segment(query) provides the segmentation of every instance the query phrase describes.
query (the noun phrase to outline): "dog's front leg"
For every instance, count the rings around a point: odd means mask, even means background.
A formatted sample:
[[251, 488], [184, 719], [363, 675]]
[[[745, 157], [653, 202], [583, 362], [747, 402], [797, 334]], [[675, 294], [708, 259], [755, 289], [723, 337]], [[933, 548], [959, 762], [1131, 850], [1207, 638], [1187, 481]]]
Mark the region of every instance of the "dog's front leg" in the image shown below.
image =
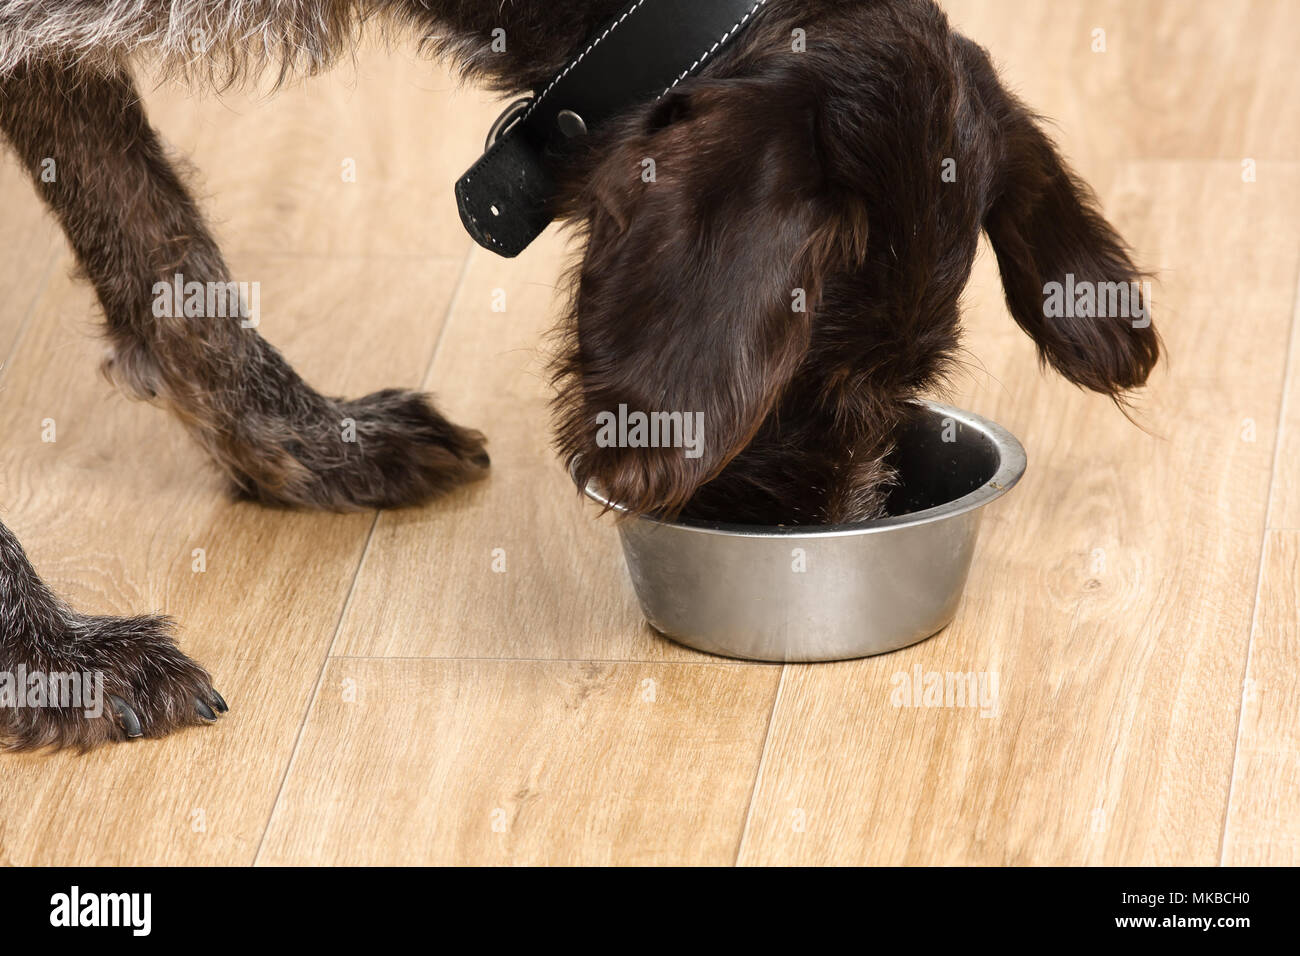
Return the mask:
[[275, 349], [262, 339], [212, 236], [147, 121], [135, 84], [124, 70], [107, 75], [68, 63], [36, 61], [0, 75], [0, 129], [29, 171], [40, 194], [61, 221], [82, 270], [93, 283], [104, 312], [113, 354], [106, 367], [111, 376], [137, 395], [167, 403], [230, 476], [239, 494], [268, 502], [343, 510], [411, 504], [483, 474], [488, 462], [481, 434], [449, 423], [421, 394], [390, 389], [353, 401], [328, 398], [310, 388]]

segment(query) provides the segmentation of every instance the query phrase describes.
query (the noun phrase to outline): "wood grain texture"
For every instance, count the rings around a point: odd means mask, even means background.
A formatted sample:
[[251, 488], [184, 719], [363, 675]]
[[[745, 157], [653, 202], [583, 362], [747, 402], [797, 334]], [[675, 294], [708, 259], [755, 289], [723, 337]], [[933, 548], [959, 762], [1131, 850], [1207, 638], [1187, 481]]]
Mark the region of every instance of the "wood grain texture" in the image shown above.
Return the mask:
[[[1300, 32], [1300, 6], [1289, 0], [1063, 0], [1025, 3], [1014, 0], [943, 0], [953, 26], [989, 49], [1010, 87], [1019, 91], [1035, 109], [1051, 119], [1084, 173], [1104, 192], [1110, 185], [1103, 177], [1115, 158], [1295, 160], [1297, 121], [1300, 117], [1300, 76], [1293, 68], [1294, 39]], [[1095, 51], [1098, 30], [1104, 31], [1104, 51]]]
[[[0, 757], [0, 863], [1237, 863], [1297, 863], [1300, 693], [1296, 678], [1300, 577], [1300, 312], [1300, 73], [1292, 69], [1300, 6], [1292, 0], [947, 0], [955, 25], [990, 49], [1022, 96], [1057, 123], [1058, 139], [1158, 281], [1154, 312], [1169, 354], [1128, 423], [1112, 406], [1036, 369], [1033, 346], [1007, 315], [993, 258], [985, 249], [965, 300], [966, 349], [949, 398], [1005, 424], [1026, 442], [1031, 463], [1023, 484], [990, 509], [958, 621], [936, 639], [880, 659], [788, 668], [720, 662], [664, 641], [641, 621], [612, 525], [579, 500], [550, 447], [545, 335], [559, 315], [568, 246], [554, 231], [509, 263], [472, 248], [453, 209], [451, 183], [477, 156], [497, 98], [456, 87], [445, 70], [399, 51], [366, 47], [352, 66], [273, 95], [198, 96], [170, 86], [145, 94], [155, 123], [185, 156], [238, 279], [262, 282], [263, 331], [318, 388], [345, 395], [424, 381], [453, 419], [488, 432], [492, 476], [423, 509], [346, 517], [266, 511], [225, 501], [218, 477], [165, 413], [120, 398], [95, 374], [97, 317], [89, 290], [72, 282], [62, 240], [10, 159], [0, 159], [0, 512], [52, 583], [88, 611], [166, 610], [182, 621], [181, 645], [211, 668], [234, 709], [217, 727], [89, 755]], [[898, 706], [897, 690], [916, 672], [998, 675], [990, 707]], [[58, 422], [58, 443], [39, 441], [44, 417]], [[1242, 160], [1257, 161], [1257, 182], [1242, 182]], [[192, 549], [202, 547], [208, 571], [192, 573]], [[1096, 27], [1106, 29], [1106, 53], [1090, 49]]]
[[265, 91], [223, 96], [164, 88], [149, 99], [156, 126], [172, 136], [175, 129], [186, 129], [185, 149], [198, 166], [194, 176], [219, 237], [228, 251], [343, 257], [461, 258], [473, 244], [458, 221], [452, 184], [481, 153], [484, 131], [501, 109], [499, 96], [459, 84], [442, 65], [413, 57], [410, 51], [369, 46], [354, 60], [323, 76], [300, 81], [273, 94]]
[[735, 859], [779, 670], [740, 664], [611, 664], [559, 662], [360, 660], [332, 659], [258, 861], [267, 864], [713, 864], [731, 864]]

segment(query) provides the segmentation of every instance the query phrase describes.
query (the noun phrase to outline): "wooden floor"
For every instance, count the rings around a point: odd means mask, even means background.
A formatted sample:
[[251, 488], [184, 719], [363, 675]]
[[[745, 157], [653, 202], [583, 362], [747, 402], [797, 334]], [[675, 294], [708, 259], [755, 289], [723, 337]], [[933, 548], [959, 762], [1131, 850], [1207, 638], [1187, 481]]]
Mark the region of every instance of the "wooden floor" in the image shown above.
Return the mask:
[[[543, 332], [554, 323], [564, 244], [552, 233], [514, 262], [473, 249], [455, 214], [450, 185], [477, 154], [493, 102], [407, 54], [369, 50], [351, 67], [271, 98], [155, 90], [146, 99], [167, 139], [189, 156], [237, 278], [262, 283], [262, 330], [322, 391], [352, 395], [391, 385], [430, 387], [451, 416], [490, 435], [491, 479], [417, 511], [341, 516], [272, 512], [225, 500], [216, 473], [166, 414], [117, 395], [99, 376], [94, 297], [71, 277], [67, 247], [10, 159], [0, 165], [0, 511], [49, 581], [84, 610], [113, 614], [159, 609], [183, 621], [182, 647], [211, 669], [233, 710], [218, 726], [91, 753], [0, 757], [0, 862], [19, 864], [556, 863], [1258, 864], [1300, 862], [1300, 338], [1296, 333], [1300, 260], [1300, 2], [1278, 0], [949, 0], [954, 22], [993, 51], [1011, 84], [1059, 124], [1059, 139], [1159, 282], [1155, 314], [1169, 353], [1130, 425], [1110, 404], [1037, 371], [1032, 346], [1006, 315], [991, 254], [983, 253], [966, 301], [970, 366], [951, 398], [1013, 429], [1031, 456], [1025, 482], [990, 511], [958, 620], [936, 639], [884, 657], [834, 665], [753, 666], [696, 654], [657, 637], [640, 619], [611, 525], [581, 505], [548, 446]], [[894, 706], [896, 673], [996, 673], [995, 708]], [[57, 443], [42, 442], [43, 420], [56, 420]]]

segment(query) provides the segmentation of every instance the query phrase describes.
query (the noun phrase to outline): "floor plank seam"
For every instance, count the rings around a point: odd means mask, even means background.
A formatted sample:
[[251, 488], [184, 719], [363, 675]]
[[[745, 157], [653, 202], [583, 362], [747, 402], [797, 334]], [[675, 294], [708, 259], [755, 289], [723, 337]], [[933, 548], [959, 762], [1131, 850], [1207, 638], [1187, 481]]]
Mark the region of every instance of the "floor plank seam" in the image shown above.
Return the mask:
[[1235, 791], [1236, 773], [1240, 752], [1246, 705], [1246, 681], [1250, 674], [1259, 615], [1275, 491], [1277, 486], [1277, 476], [1289, 404], [1288, 399], [1294, 370], [1292, 366], [1296, 339], [1296, 327], [1300, 322], [1300, 268], [1297, 268], [1294, 285], [1292, 320], [1285, 348], [1286, 361], [1274, 435], [1274, 445], [1256, 575], [1256, 588], [1252, 608], [1245, 661], [1239, 684], [1239, 704], [1237, 730], [1229, 773], [1229, 786], [1221, 830], [1218, 863], [1225, 866], [1228, 830]]
[[331, 653], [340, 633], [353, 599], [369, 547], [382, 512], [376, 511], [370, 526], [347, 593], [339, 614], [329, 647], [323, 657], [316, 681], [304, 711], [291, 753], [271, 807], [251, 865], [257, 866], [268, 834], [288, 780], [296, 761], [311, 713], [316, 704], [331, 657]]
[[739, 866], [750, 827], [756, 798], [761, 784], [776, 714], [780, 704], [786, 678], [790, 665], [786, 664], [782, 668], [772, 706], [770, 710], [757, 768], [746, 809], [746, 814], [732, 867]]
[[426, 390], [431, 387], [431, 381], [436, 361], [449, 327], [454, 319], [470, 270], [475, 259], [475, 253], [478, 247], [471, 244], [464, 255], [462, 267], [447, 306], [442, 325], [435, 340], [420, 387]]
[[[359, 557], [347, 595], [340, 611], [330, 643], [322, 660], [317, 679], [307, 704], [292, 750], [252, 861], [253, 866], [257, 866], [286, 785], [297, 759], [308, 722], [319, 696], [324, 678], [356, 592], [374, 536], [384, 512], [376, 511]], [[466, 252], [464, 264], [445, 312], [443, 321], [421, 380], [422, 387], [427, 385], [448, 327], [452, 321], [473, 256], [473, 248]]]

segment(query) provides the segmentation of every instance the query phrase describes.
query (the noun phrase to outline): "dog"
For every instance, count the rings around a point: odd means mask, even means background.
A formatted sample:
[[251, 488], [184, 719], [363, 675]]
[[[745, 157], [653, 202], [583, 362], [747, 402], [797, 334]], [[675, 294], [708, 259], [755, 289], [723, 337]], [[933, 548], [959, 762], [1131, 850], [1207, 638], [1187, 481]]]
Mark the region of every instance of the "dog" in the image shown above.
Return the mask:
[[[555, 370], [556, 446], [580, 483], [592, 480], [630, 512], [761, 523], [836, 523], [880, 515], [891, 483], [891, 437], [915, 398], [941, 384], [959, 346], [959, 296], [969, 277], [982, 230], [995, 251], [1011, 316], [1034, 340], [1041, 360], [1072, 382], [1119, 402], [1146, 381], [1162, 351], [1141, 292], [1132, 316], [1045, 308], [1046, 289], [1064, 283], [1135, 287], [1142, 275], [1088, 187], [1073, 174], [1028, 108], [1004, 88], [985, 50], [954, 32], [933, 0], [762, 0], [735, 39], [663, 96], [633, 104], [555, 153], [555, 210], [586, 242], [574, 269]], [[446, 420], [424, 395], [391, 389], [350, 401], [318, 394], [239, 316], [199, 319], [155, 313], [151, 289], [178, 274], [204, 283], [233, 281], [201, 213], [147, 119], [130, 69], [133, 59], [150, 56], [164, 74], [221, 87], [274, 71], [279, 78], [322, 71], [352, 49], [363, 23], [378, 23], [457, 63], [469, 79], [504, 92], [537, 90], [572, 63], [627, 0], [41, 0], [0, 0], [0, 131], [61, 226], [105, 314], [109, 376], [131, 395], [170, 408], [228, 477], [235, 495], [272, 505], [339, 510], [409, 507], [486, 474], [484, 435]], [[8, 748], [82, 748], [213, 721], [228, 709], [205, 670], [180, 652], [164, 617], [91, 617], [64, 604], [40, 579], [12, 534], [0, 524], [0, 673], [99, 673], [110, 705], [100, 717], [69, 708], [0, 708], [0, 738]], [[672, 448], [609, 447], [595, 440], [597, 416], [621, 408], [702, 413], [708, 436], [693, 457]], [[356, 441], [342, 441], [337, 422], [354, 420]], [[58, 157], [57, 179], [40, 176], [45, 158]], [[644, 158], [654, 158], [656, 176], [642, 176]]]

